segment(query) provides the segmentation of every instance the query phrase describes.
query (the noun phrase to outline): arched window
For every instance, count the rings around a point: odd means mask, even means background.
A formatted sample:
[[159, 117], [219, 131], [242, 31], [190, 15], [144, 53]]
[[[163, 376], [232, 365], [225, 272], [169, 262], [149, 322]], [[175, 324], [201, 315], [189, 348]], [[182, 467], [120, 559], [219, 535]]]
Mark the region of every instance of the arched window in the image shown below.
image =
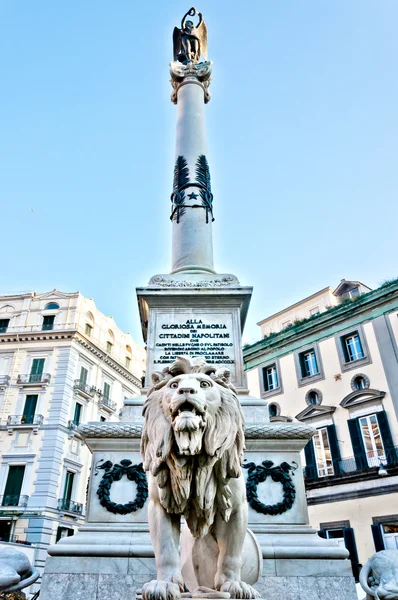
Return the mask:
[[317, 405], [321, 404], [322, 400], [322, 395], [320, 391], [318, 390], [313, 389], [308, 391], [305, 398], [307, 404], [310, 405]]
[[280, 406], [276, 403], [270, 403], [268, 406], [269, 416], [270, 418], [279, 416], [280, 412]]
[[356, 375], [352, 378], [351, 382], [351, 386], [354, 391], [365, 389], [369, 388], [370, 383], [369, 378], [365, 375], [361, 373]]
[[94, 323], [94, 317], [93, 315], [89, 310], [86, 314], [86, 318], [88, 322]]
[[53, 302], [49, 302], [44, 308], [44, 310], [56, 310], [60, 308], [58, 303]]
[[11, 305], [5, 305], [0, 308], [0, 314], [3, 313], [5, 313], [10, 314], [14, 312], [14, 307]]
[[110, 328], [108, 331], [108, 334], [111, 340], [114, 340], [114, 334], [112, 330]]

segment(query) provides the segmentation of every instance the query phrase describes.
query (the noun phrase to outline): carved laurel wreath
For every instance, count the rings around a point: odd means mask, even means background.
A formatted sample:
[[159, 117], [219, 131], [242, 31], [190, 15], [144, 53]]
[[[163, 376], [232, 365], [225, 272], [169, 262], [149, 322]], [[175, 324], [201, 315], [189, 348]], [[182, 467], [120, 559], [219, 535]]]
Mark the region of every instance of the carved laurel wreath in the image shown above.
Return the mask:
[[[107, 461], [102, 465], [96, 468], [105, 470], [97, 491], [101, 506], [102, 506], [108, 511], [115, 514], [125, 515], [137, 511], [143, 507], [148, 496], [148, 486], [145, 472], [141, 463], [137, 465], [132, 465], [132, 461], [125, 459], [120, 461], [120, 464], [113, 465], [112, 461]], [[125, 474], [130, 481], [136, 482], [137, 488], [136, 496], [135, 500], [124, 504], [117, 503], [110, 500], [110, 492], [113, 481], [119, 481]]]
[[[293, 460], [294, 467], [290, 465], [286, 462], [282, 462], [279, 466], [274, 466], [273, 461], [263, 461], [261, 465], [257, 465], [252, 462], [242, 466], [247, 469], [249, 473], [246, 484], [246, 490], [247, 500], [252, 509], [260, 513], [273, 516], [282, 514], [292, 508], [295, 500], [296, 492], [294, 484], [291, 477], [290, 472], [296, 470], [298, 466]], [[282, 483], [283, 491], [283, 501], [272, 505], [265, 505], [258, 499], [257, 488], [258, 484], [264, 482], [269, 475], [274, 482]]]

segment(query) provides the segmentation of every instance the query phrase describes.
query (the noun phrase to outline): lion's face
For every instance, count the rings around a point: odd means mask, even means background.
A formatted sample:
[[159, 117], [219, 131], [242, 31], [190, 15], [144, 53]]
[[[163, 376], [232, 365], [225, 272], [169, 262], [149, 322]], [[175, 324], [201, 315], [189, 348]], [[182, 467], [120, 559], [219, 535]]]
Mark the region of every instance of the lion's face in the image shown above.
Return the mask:
[[218, 412], [221, 402], [221, 396], [219, 387], [208, 375], [199, 373], [177, 375], [169, 380], [163, 389], [162, 408], [171, 423], [180, 455], [194, 455], [200, 453], [202, 449], [202, 439], [207, 423], [207, 419]]

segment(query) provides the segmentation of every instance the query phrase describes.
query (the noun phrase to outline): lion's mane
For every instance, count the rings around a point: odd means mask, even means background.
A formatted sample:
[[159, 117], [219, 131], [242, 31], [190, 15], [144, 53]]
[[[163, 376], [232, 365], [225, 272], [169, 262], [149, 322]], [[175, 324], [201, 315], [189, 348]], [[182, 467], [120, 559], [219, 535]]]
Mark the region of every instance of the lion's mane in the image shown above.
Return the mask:
[[[174, 364], [153, 376], [154, 385], [149, 391], [143, 410], [145, 419], [142, 436], [141, 447], [145, 470], [149, 470], [155, 479], [158, 487], [160, 502], [168, 513], [184, 515], [188, 526], [194, 537], [204, 537], [212, 525], [216, 514], [220, 514], [225, 521], [229, 520], [232, 507], [230, 499], [231, 493], [228, 483], [230, 478], [240, 477], [244, 446], [244, 420], [239, 401], [234, 388], [229, 382], [229, 372], [205, 363], [204, 359], [191, 359], [187, 357], [178, 357]], [[194, 456], [181, 456], [178, 452], [171, 423], [164, 411], [164, 386], [171, 378], [183, 373], [205, 373], [211, 377], [219, 390], [221, 401], [218, 411], [213, 415], [208, 415], [203, 435], [202, 452]]]

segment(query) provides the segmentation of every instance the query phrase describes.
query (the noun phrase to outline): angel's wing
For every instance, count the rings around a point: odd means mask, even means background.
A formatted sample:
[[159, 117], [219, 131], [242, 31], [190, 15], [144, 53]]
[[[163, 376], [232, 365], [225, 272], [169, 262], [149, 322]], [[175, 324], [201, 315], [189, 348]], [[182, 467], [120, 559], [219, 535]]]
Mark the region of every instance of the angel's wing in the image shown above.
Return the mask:
[[174, 61], [176, 61], [179, 54], [181, 50], [181, 30], [177, 27], [175, 27], [173, 33], [173, 51]]
[[199, 39], [200, 43], [200, 47], [201, 53], [206, 61], [207, 61], [207, 52], [208, 48], [207, 37], [207, 27], [205, 22], [202, 18], [200, 25], [196, 28], [196, 34]]

